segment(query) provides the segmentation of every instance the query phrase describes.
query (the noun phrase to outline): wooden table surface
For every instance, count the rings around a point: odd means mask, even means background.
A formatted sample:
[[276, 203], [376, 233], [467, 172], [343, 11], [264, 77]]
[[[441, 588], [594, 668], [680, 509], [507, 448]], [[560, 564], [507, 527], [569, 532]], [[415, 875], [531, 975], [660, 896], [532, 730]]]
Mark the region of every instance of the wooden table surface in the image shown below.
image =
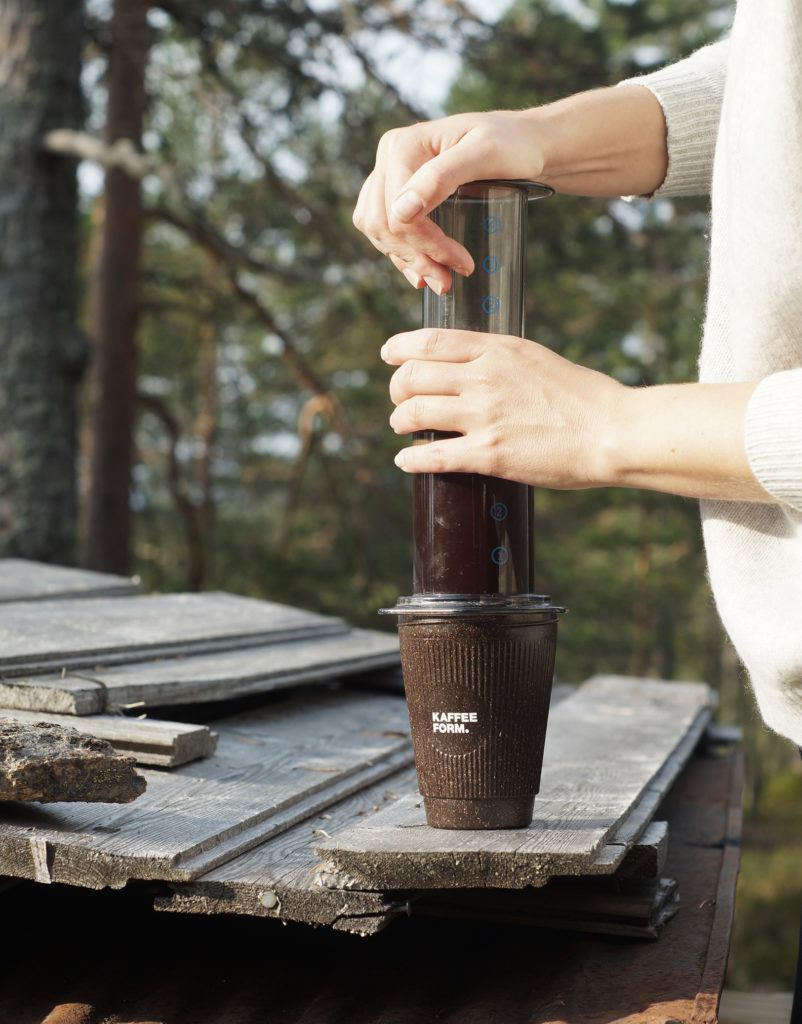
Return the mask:
[[0, 987], [0, 1020], [24, 1024], [54, 1024], [98, 1024], [105, 1020], [179, 1024], [533, 1024], [714, 1024], [729, 944], [739, 854], [742, 758], [734, 754], [696, 754], [657, 814], [669, 822], [670, 848], [664, 875], [679, 879], [682, 907], [656, 942], [590, 937], [520, 928], [409, 919], [370, 939], [264, 920], [158, 915], [151, 908], [156, 886], [97, 892], [22, 883], [1, 894], [7, 943]]

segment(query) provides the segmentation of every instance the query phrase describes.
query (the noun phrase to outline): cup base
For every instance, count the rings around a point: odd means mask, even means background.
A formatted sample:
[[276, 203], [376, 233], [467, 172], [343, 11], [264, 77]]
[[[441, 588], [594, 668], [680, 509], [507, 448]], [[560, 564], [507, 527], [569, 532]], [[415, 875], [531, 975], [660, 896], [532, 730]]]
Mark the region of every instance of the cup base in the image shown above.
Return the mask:
[[440, 829], [461, 829], [465, 830], [526, 828], [530, 825], [533, 815], [535, 797], [525, 797], [472, 799], [468, 798], [454, 798], [424, 797], [424, 807], [428, 826]]

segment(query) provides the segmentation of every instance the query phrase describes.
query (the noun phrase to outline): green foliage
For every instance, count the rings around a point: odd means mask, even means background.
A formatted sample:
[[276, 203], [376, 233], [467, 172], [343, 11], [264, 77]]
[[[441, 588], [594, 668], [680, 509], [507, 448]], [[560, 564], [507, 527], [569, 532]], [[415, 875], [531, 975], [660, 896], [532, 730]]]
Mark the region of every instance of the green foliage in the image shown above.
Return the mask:
[[737, 991], [761, 990], [770, 991], [792, 991], [794, 984], [795, 960], [802, 904], [802, 875], [799, 870], [802, 847], [800, 841], [771, 842], [767, 835], [763, 842], [743, 849], [736, 901], [736, 918], [726, 985]]

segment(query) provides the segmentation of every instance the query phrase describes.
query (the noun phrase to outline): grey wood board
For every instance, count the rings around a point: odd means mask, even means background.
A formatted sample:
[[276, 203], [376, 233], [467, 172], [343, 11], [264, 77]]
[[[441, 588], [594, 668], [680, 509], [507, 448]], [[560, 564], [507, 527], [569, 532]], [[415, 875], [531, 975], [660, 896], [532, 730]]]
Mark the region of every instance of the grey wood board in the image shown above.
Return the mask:
[[81, 569], [54, 565], [21, 559], [5, 558], [0, 560], [0, 603], [58, 598], [62, 597], [117, 596], [135, 594], [139, 589], [138, 579]]
[[51, 674], [22, 678], [0, 678], [0, 705], [21, 710], [38, 710], [69, 715], [86, 715], [103, 712], [106, 706], [102, 685], [81, 677], [63, 674]]
[[712, 709], [706, 708], [701, 711], [683, 739], [648, 786], [643, 791], [638, 801], [620, 823], [615, 833], [588, 867], [586, 873], [608, 873], [617, 869], [630, 846], [645, 830], [669, 790], [709, 728]]
[[102, 684], [109, 709], [140, 701], [149, 705], [189, 703], [233, 698], [314, 681], [336, 678], [350, 673], [394, 666], [400, 662], [397, 636], [376, 631], [354, 630], [340, 635], [303, 638], [262, 646], [179, 659], [156, 661], [85, 673], [87, 677]]
[[42, 721], [72, 728], [83, 734], [108, 741], [115, 750], [131, 754], [138, 764], [165, 767], [174, 767], [213, 754], [218, 738], [207, 726], [150, 719], [131, 718], [121, 715], [93, 715], [80, 717], [4, 708], [0, 707], [0, 718], [12, 718], [18, 721], [33, 723]]
[[[189, 883], [176, 888], [172, 897], [157, 900], [157, 910], [206, 914], [232, 913], [327, 925], [363, 934], [372, 933], [406, 910], [409, 901], [418, 898], [415, 892], [379, 893], [362, 890], [351, 880], [351, 888], [340, 888], [341, 879], [330, 874], [312, 849], [322, 836], [326, 838], [356, 821], [362, 821], [404, 796], [419, 800], [417, 778], [414, 770], [398, 774], [335, 805], [322, 814], [258, 846]], [[654, 795], [670, 779], [666, 764], [655, 783], [640, 798], [649, 806], [647, 815], [636, 803], [589, 869], [625, 878], [656, 876], [663, 867], [667, 850], [667, 823], [648, 821], [655, 809]], [[560, 696], [567, 696], [576, 691], [572, 687]]]
[[[417, 794], [417, 778], [414, 771], [401, 771], [330, 806], [326, 812], [309, 819], [190, 882], [173, 886], [173, 895], [155, 899], [156, 910], [206, 915], [237, 914], [328, 926], [362, 935], [373, 934], [397, 917], [415, 912], [416, 901], [429, 895], [412, 892], [388, 893], [336, 888], [314, 852], [315, 841], [347, 824], [375, 813], [404, 794]], [[654, 821], [634, 844], [615, 873], [616, 878], [657, 877], [665, 862], [667, 823]], [[448, 896], [458, 904], [462, 891], [454, 889]], [[482, 890], [492, 902], [494, 890]], [[469, 905], [462, 916], [471, 916]], [[644, 933], [641, 925], [636, 934]]]
[[628, 879], [641, 878], [658, 878], [665, 866], [668, 853], [669, 834], [668, 823], [664, 821], [652, 821], [627, 852], [622, 861], [615, 870], [615, 877]]
[[62, 668], [90, 667], [118, 662], [140, 661], [147, 657], [228, 649], [301, 636], [325, 635], [347, 632], [343, 621], [270, 602], [221, 593], [163, 594], [114, 598], [89, 598], [7, 603], [0, 619], [0, 673], [4, 676], [27, 675]]
[[294, 639], [211, 653], [141, 661], [109, 668], [98, 667], [78, 669], [70, 674], [54, 674], [28, 678], [0, 680], [0, 704], [25, 710], [40, 710], [79, 715], [119, 709], [135, 704], [146, 706], [205, 702], [251, 695], [395, 666], [399, 663], [398, 641], [396, 635], [366, 630], [352, 630], [322, 637], [311, 633]]
[[363, 935], [375, 933], [397, 916], [408, 912], [408, 899], [380, 893], [336, 890], [322, 884], [320, 863], [313, 850], [315, 840], [344, 824], [371, 814], [403, 793], [418, 790], [415, 770], [405, 769], [362, 789], [244, 854], [185, 884], [171, 883], [172, 896], [156, 898], [155, 909], [170, 912], [204, 914], [237, 914], [327, 926]]
[[296, 698], [212, 723], [220, 739], [215, 755], [166, 772], [145, 769], [148, 791], [126, 809], [54, 804], [45, 809], [26, 804], [2, 809], [0, 816], [0, 874], [100, 888], [122, 886], [130, 879], [190, 879], [241, 853], [359, 788], [411, 762], [407, 715], [403, 700], [383, 694], [321, 692], [313, 697]]
[[619, 880], [612, 885], [607, 879], [589, 881], [584, 879], [555, 879], [545, 887], [523, 890], [454, 890], [425, 893], [410, 903], [411, 916], [456, 918], [596, 934], [614, 935], [652, 940], [658, 938], [661, 929], [679, 908], [679, 894], [676, 880], [664, 878]]
[[[558, 704], [550, 716], [540, 793], [536, 801], [534, 820], [528, 829], [489, 832], [435, 830], [426, 825], [420, 798], [408, 794], [362, 824], [348, 827], [316, 848], [338, 886], [383, 890], [465, 887], [519, 888], [543, 884], [551, 875], [586, 874], [619, 827], [676, 752], [688, 758], [693, 748], [684, 742], [690, 733], [700, 735], [710, 715], [714, 696], [706, 685], [596, 676], [570, 697]], [[682, 756], [668, 774], [672, 779], [681, 768]], [[597, 865], [597, 870], [615, 870], [612, 865]], [[636, 827], [628, 845], [641, 834]], [[648, 818], [638, 826], [642, 832]]]

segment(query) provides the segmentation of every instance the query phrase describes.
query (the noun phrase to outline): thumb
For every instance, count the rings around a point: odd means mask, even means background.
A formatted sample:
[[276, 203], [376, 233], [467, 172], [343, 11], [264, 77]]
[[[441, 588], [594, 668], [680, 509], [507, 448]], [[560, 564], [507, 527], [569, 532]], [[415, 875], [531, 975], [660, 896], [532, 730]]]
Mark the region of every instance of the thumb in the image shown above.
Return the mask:
[[390, 206], [390, 213], [399, 222], [406, 223], [421, 215], [425, 215], [439, 205], [461, 185], [483, 177], [483, 169], [487, 164], [487, 156], [478, 140], [468, 133], [455, 145], [434, 157], [421, 166], [408, 180]]

